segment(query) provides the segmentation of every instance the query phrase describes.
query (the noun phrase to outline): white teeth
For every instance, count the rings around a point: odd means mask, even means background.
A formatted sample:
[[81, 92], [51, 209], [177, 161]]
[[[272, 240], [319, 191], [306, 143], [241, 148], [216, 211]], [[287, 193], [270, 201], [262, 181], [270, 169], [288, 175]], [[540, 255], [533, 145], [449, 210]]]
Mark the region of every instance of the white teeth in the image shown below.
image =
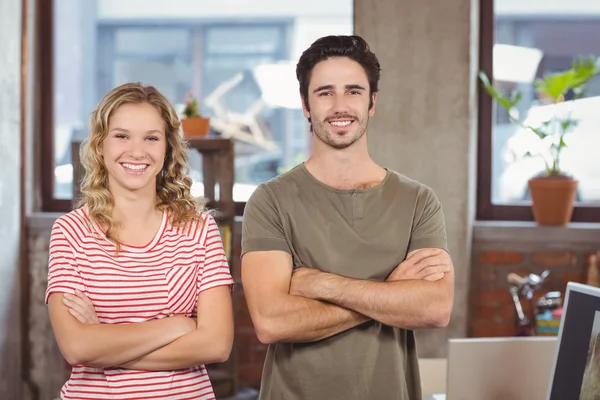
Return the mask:
[[147, 168], [147, 165], [141, 165], [125, 164], [126, 163], [122, 164], [125, 168], [132, 170], [139, 171], [143, 170]]
[[332, 125], [340, 127], [348, 126], [352, 121], [334, 121], [330, 122]]

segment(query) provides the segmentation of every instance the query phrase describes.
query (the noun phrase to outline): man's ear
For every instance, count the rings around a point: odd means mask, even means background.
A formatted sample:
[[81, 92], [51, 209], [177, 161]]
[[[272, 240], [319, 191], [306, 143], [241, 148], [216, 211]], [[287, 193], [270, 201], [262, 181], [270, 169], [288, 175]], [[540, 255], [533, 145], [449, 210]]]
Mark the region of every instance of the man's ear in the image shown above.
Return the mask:
[[373, 116], [375, 111], [375, 106], [377, 97], [377, 93], [373, 93], [372, 97], [371, 106], [369, 110], [369, 116]]
[[305, 118], [310, 118], [310, 109], [308, 105], [308, 101], [305, 97], [301, 95], [300, 98], [301, 96], [302, 107]]

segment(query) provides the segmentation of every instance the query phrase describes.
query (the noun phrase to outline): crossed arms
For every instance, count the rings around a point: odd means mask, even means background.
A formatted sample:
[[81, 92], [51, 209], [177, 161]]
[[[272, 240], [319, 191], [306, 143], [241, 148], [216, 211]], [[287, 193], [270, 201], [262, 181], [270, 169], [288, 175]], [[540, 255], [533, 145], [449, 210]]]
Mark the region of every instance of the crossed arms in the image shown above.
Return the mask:
[[233, 341], [233, 317], [229, 287], [219, 286], [201, 292], [198, 297], [198, 317], [194, 319], [181, 316], [175, 316], [144, 322], [125, 324], [102, 324], [98, 322], [92, 303], [83, 294], [75, 295], [68, 295], [58, 292], [51, 294], [48, 302], [50, 318], [57, 342], [64, 357], [72, 365], [83, 365], [100, 368], [118, 366], [125, 368], [143, 370], [171, 370], [224, 361], [228, 359]]
[[246, 253], [242, 260], [242, 280], [249, 309], [259, 340], [268, 344], [280, 342], [310, 342], [320, 340], [352, 328], [370, 320], [376, 320], [386, 325], [408, 329], [445, 327], [449, 323], [454, 295], [454, 269], [448, 253], [440, 249], [420, 249], [410, 253], [405, 261], [398, 265], [385, 282], [375, 282], [350, 278], [307, 268], [293, 269], [291, 256], [285, 251], [254, 251]]

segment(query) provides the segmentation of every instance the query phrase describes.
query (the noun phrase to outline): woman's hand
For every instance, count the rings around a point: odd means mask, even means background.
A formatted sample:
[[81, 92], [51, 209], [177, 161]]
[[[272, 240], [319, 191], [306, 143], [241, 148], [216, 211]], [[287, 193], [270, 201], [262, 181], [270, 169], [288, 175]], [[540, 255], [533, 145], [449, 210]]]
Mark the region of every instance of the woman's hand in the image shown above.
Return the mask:
[[66, 293], [63, 296], [63, 302], [68, 309], [70, 314], [83, 324], [99, 324], [100, 322], [96, 314], [95, 309], [93, 304], [85, 294], [78, 290], [76, 290], [74, 295]]

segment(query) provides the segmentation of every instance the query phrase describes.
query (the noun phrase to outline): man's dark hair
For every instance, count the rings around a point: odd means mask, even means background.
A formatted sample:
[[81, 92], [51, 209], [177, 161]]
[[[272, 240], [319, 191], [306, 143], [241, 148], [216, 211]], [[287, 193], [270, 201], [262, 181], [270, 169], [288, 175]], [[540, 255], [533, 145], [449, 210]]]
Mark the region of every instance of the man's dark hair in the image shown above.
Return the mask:
[[359, 36], [330, 35], [320, 38], [313, 43], [309, 48], [302, 53], [296, 68], [296, 75], [299, 82], [300, 92], [307, 110], [309, 109], [308, 102], [308, 88], [312, 72], [315, 65], [332, 57], [346, 57], [355, 61], [361, 65], [367, 74], [370, 89], [370, 103], [369, 107], [372, 107], [373, 94], [378, 92], [378, 86], [381, 68], [378, 60], [374, 53], [370, 50], [369, 46], [365, 40]]

